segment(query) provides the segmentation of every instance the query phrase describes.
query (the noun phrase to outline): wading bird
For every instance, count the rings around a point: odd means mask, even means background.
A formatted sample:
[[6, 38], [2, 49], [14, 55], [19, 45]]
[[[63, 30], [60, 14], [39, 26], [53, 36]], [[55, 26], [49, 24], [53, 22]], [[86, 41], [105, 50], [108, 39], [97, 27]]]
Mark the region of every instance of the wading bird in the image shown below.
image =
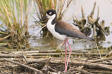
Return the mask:
[[[92, 40], [92, 38], [90, 38], [85, 35], [72, 25], [69, 24], [63, 21], [59, 20], [57, 20], [57, 15], [55, 10], [51, 9], [52, 10], [48, 10], [46, 13], [46, 17], [48, 18], [47, 24], [45, 25], [47, 25], [47, 29], [50, 31], [53, 36], [60, 40], [63, 40], [63, 42], [64, 40], [63, 45], [65, 44], [65, 72], [67, 72], [67, 68], [68, 64], [72, 51], [71, 47], [68, 41], [69, 38], [73, 38], [74, 40], [74, 38], [85, 39]], [[67, 49], [66, 44], [68, 44], [69, 48], [69, 55], [67, 60]]]

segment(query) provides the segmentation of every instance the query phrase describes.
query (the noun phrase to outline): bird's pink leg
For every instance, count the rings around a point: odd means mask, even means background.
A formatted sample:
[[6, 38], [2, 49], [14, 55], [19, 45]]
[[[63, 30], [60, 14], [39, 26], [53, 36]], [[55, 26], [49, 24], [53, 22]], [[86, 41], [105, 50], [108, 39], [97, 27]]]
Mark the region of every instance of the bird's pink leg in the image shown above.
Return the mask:
[[71, 46], [68, 41], [69, 40], [66, 41], [69, 47], [69, 54], [67, 62], [67, 66], [68, 66], [68, 62], [69, 62], [72, 51]]
[[68, 68], [67, 61], [68, 61], [67, 56], [67, 45], [66, 44], [68, 43], [65, 43], [69, 40], [68, 39], [67, 37], [62, 44], [62, 46], [65, 45], [65, 68], [64, 72], [67, 72], [67, 66]]
[[67, 72], [67, 50], [66, 41], [65, 43], [65, 71], [63, 72]]

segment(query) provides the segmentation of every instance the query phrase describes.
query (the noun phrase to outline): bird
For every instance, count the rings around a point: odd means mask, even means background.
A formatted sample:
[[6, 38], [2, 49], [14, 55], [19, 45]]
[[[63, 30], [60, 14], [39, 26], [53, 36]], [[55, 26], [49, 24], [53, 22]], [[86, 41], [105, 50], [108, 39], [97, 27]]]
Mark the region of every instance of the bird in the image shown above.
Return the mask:
[[[56, 38], [63, 41], [63, 44], [61, 45], [65, 45], [65, 70], [63, 71], [67, 72], [68, 63], [71, 55], [72, 51], [71, 47], [68, 41], [68, 39], [73, 39], [77, 38], [81, 39], [94, 40], [92, 38], [88, 37], [79, 30], [73, 25], [67, 23], [61, 20], [57, 20], [57, 15], [56, 10], [52, 9], [50, 9], [46, 11], [46, 17], [48, 20], [46, 25], [48, 30], [48, 32], [49, 30], [51, 34]], [[69, 52], [68, 59], [67, 58], [67, 48], [66, 44], [68, 44], [69, 48]]]

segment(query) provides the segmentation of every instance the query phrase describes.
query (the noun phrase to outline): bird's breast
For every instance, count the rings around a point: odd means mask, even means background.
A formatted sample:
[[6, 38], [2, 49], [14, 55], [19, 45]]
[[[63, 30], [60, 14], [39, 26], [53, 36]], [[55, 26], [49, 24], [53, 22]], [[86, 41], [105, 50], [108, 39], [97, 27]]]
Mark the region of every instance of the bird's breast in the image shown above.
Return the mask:
[[48, 21], [47, 26], [48, 29], [54, 37], [60, 40], [64, 40], [66, 37], [66, 35], [62, 35], [59, 33], [55, 31], [55, 25], [57, 24], [50, 24], [52, 23]]

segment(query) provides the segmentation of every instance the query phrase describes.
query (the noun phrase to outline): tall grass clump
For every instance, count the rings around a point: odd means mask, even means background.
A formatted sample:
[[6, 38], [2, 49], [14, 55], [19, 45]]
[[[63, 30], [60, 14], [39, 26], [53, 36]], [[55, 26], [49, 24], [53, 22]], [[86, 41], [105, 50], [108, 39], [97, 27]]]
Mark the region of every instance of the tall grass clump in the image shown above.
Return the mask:
[[2, 33], [0, 33], [1, 34], [0, 36], [4, 37], [2, 36], [5, 34], [6, 38], [8, 36], [7, 44], [12, 48], [21, 48], [26, 47], [28, 46], [28, 42], [27, 39], [29, 34], [28, 33], [28, 22], [29, 8], [31, 0], [0, 0], [0, 22], [2, 22], [2, 25], [1, 26], [5, 27], [4, 30], [5, 31], [1, 30], [0, 31], [1, 32], [4, 32]]
[[[55, 9], [57, 13], [57, 19], [62, 19], [62, 17], [64, 14], [64, 13], [68, 8], [72, 1], [73, 0], [35, 0], [36, 5], [37, 9], [37, 18], [39, 19], [39, 23], [38, 21], [39, 25], [41, 25], [43, 33], [43, 37], [47, 37], [51, 36], [51, 34], [50, 34], [45, 26], [46, 26], [46, 20], [42, 20], [45, 18], [43, 18], [45, 15], [47, 10], [51, 9]], [[50, 37], [50, 38], [51, 38], [52, 37]]]

